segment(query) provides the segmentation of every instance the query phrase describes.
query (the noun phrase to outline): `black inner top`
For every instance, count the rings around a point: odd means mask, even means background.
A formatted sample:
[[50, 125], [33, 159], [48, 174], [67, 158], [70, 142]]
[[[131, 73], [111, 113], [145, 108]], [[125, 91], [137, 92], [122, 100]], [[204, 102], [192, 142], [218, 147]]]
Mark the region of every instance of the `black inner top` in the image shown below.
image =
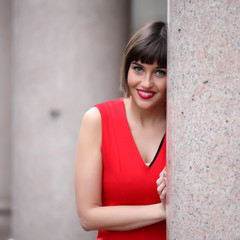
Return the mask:
[[151, 167], [155, 161], [159, 153], [163, 143], [165, 137], [165, 133], [161, 141], [157, 151], [155, 155], [153, 160], [152, 161], [149, 165], [148, 167]]

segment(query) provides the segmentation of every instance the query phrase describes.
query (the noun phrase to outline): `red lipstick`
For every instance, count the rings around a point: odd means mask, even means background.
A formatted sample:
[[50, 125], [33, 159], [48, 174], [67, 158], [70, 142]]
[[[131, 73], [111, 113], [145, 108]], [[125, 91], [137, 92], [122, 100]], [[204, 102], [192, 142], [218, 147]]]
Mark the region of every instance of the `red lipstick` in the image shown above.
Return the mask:
[[138, 95], [143, 99], [149, 99], [153, 97], [156, 93], [157, 92], [151, 91], [149, 91], [141, 89], [137, 89]]

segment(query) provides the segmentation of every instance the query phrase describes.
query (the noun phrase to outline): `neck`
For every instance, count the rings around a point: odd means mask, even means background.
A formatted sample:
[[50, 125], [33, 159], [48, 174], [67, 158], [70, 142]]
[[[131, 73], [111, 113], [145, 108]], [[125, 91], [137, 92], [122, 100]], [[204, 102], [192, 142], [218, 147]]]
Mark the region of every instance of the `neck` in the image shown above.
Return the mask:
[[163, 105], [159, 105], [150, 109], [140, 109], [133, 101], [130, 96], [130, 98], [125, 99], [125, 106], [127, 117], [129, 121], [133, 121], [136, 123], [141, 125], [142, 126], [153, 126], [153, 125], [161, 123], [165, 125], [166, 119], [166, 104], [164, 103]]

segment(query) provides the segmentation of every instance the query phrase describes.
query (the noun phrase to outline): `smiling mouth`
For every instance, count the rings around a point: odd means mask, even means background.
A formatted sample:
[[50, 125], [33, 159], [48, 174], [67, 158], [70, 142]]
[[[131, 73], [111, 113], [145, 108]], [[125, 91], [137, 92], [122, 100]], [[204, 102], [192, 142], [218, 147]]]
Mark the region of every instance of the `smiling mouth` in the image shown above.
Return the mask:
[[151, 91], [141, 90], [137, 89], [138, 95], [143, 99], [149, 99], [153, 97], [156, 93], [157, 92]]

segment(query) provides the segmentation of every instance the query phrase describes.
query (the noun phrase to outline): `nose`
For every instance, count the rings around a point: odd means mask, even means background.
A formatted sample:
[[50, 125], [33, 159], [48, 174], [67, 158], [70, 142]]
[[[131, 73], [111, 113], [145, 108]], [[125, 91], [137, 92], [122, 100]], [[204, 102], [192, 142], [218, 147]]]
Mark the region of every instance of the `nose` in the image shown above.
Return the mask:
[[146, 89], [150, 89], [153, 85], [152, 78], [151, 80], [151, 75], [147, 75], [149, 74], [145, 75], [142, 81], [142, 87]]

